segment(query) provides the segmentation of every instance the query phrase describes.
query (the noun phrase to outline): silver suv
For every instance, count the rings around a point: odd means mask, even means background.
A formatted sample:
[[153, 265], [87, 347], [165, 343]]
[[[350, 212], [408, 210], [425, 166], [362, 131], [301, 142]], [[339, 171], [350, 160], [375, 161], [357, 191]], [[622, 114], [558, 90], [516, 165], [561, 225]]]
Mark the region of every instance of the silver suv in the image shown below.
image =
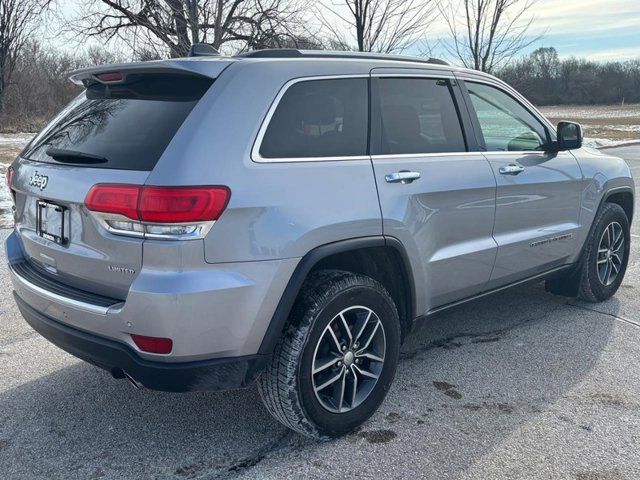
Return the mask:
[[549, 292], [596, 302], [610, 298], [620, 286], [628, 261], [634, 185], [626, 162], [582, 146], [582, 127], [566, 121], [554, 128], [528, 101], [500, 80], [478, 72], [451, 67], [440, 61], [399, 57], [285, 50], [256, 52], [236, 57], [205, 57], [102, 66], [74, 72], [70, 79], [86, 88], [24, 149], [7, 176], [15, 203], [15, 230], [5, 243], [18, 306], [30, 326], [61, 348], [120, 377], [151, 389], [178, 391], [227, 389], [247, 386], [256, 379], [266, 407], [282, 423], [304, 434], [324, 438], [340, 435], [360, 425], [377, 409], [392, 384], [402, 340], [417, 321], [449, 307], [526, 281], [545, 279]]

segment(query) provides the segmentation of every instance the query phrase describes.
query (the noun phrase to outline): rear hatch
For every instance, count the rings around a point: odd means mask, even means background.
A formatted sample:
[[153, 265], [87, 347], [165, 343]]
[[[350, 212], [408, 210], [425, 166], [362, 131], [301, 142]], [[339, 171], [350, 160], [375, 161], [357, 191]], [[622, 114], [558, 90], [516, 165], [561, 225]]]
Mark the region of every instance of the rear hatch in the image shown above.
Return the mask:
[[212, 84], [215, 79], [184, 71], [153, 68], [150, 72], [129, 69], [124, 72], [85, 71], [79, 77], [87, 88], [62, 111], [24, 150], [13, 165], [14, 171], [12, 186], [15, 202], [15, 223], [28, 263], [41, 273], [66, 285], [103, 296], [125, 300], [130, 285], [142, 266], [142, 238], [109, 233], [84, 204], [88, 193], [95, 184], [127, 184], [142, 185], [185, 119]]

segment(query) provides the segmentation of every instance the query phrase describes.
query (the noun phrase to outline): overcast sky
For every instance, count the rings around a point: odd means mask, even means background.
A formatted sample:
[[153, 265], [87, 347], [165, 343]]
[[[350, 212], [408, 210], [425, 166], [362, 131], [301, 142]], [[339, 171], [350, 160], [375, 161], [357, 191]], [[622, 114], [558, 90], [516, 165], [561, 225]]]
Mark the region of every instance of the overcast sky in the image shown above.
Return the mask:
[[[640, 0], [538, 0], [531, 12], [535, 17], [530, 33], [533, 37], [543, 35], [529, 50], [542, 46], [554, 46], [562, 57], [574, 55], [597, 60], [622, 60], [640, 56]], [[446, 37], [447, 31], [442, 21], [436, 21], [431, 27], [428, 33], [430, 42], [440, 37]], [[56, 26], [50, 25], [49, 31], [54, 30], [51, 42], [61, 48], [78, 48], [55, 35]], [[61, 9], [66, 14], [72, 14], [80, 0], [63, 0]]]
[[605, 60], [610, 59], [622, 59], [640, 56], [640, 0], [539, 0], [534, 9], [535, 20], [531, 32], [545, 35], [536, 45], [555, 46], [562, 56], [574, 55], [579, 56], [587, 56], [593, 59]]

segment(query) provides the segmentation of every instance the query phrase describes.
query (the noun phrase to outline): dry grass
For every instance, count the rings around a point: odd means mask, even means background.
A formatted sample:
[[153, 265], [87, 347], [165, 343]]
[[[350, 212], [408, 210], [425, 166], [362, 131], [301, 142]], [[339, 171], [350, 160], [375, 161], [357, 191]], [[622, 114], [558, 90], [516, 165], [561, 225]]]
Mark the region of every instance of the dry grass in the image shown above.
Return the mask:
[[0, 144], [0, 163], [8, 163], [12, 162], [15, 157], [19, 154], [23, 147], [22, 145], [16, 145], [12, 144], [6, 145]]
[[557, 106], [541, 107], [540, 110], [554, 123], [563, 120], [569, 120], [581, 123], [585, 129], [585, 136], [590, 138], [611, 140], [615, 141], [640, 140], [640, 104], [631, 104], [621, 106], [617, 105], [605, 106]]

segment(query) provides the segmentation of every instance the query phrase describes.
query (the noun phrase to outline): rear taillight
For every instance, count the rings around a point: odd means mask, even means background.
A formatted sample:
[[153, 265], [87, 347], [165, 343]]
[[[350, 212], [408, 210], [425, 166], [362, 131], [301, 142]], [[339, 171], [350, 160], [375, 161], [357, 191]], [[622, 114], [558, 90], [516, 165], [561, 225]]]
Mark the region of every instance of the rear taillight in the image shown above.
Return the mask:
[[229, 190], [225, 187], [188, 187], [184, 188], [162, 187], [144, 187], [141, 193], [139, 208], [140, 219], [145, 222], [156, 223], [186, 223], [217, 220], [226, 207], [229, 197]]
[[138, 208], [140, 193], [142, 187], [138, 186], [113, 184], [99, 184], [92, 187], [85, 200], [85, 205], [89, 210], [97, 212], [117, 214], [135, 220], [139, 220]]
[[171, 339], [167, 338], [151, 337], [134, 334], [130, 334], [134, 342], [139, 349], [146, 352], [160, 354], [169, 354], [172, 350], [173, 343]]
[[12, 190], [13, 181], [14, 175], [14, 171], [13, 167], [9, 166], [7, 170], [5, 179], [6, 183], [7, 186], [9, 190]]
[[98, 217], [106, 228], [114, 233], [139, 236], [147, 236], [151, 238], [201, 238], [220, 216], [226, 207], [230, 197], [230, 190], [225, 186], [169, 187], [145, 186], [114, 184], [97, 184], [89, 192], [85, 201], [87, 209], [98, 214]]

